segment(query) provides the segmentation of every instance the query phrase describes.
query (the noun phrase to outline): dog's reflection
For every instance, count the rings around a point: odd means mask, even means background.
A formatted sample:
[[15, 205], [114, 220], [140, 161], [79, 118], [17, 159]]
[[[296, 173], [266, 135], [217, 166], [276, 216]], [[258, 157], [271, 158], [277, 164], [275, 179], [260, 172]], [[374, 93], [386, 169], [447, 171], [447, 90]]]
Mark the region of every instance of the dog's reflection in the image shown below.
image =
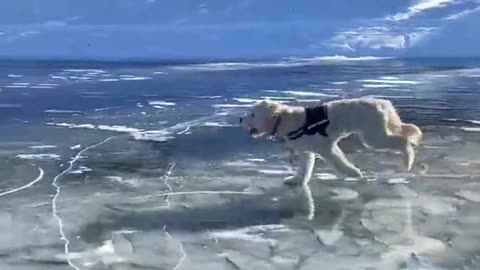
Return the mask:
[[307, 211], [307, 220], [313, 220], [315, 217], [315, 209], [316, 211], [314, 197], [313, 198], [312, 193], [309, 185], [300, 185], [302, 186], [297, 187], [297, 192], [299, 197], [302, 199], [303, 203], [302, 205], [304, 205]]

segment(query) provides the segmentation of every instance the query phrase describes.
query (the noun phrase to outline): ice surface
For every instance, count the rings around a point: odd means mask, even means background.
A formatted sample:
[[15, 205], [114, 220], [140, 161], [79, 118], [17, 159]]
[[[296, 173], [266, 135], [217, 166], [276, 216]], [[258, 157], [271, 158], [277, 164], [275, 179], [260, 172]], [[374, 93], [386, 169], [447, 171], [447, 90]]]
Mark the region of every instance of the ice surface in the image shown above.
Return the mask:
[[120, 78], [120, 80], [131, 81], [136, 81], [149, 80], [153, 79], [150, 77], [124, 77]]
[[305, 58], [298, 58], [294, 57], [277, 61], [247, 62], [224, 62], [200, 64], [180, 65], [175, 65], [169, 68], [176, 71], [188, 71], [192, 72], [199, 71], [234, 71], [238, 70], [261, 69], [291, 68], [297, 67], [321, 65], [332, 63], [368, 62], [388, 59], [388, 57], [365, 56], [357, 57], [350, 57], [342, 55], [337, 55], [333, 56], [328, 56]]
[[82, 124], [60, 123], [47, 123], [47, 125], [50, 125], [60, 127], [74, 128], [83, 129], [93, 129], [105, 131], [111, 131], [123, 133], [135, 133], [143, 131], [141, 129], [128, 127], [121, 125], [104, 125]]
[[390, 84], [375, 84], [369, 83], [371, 84], [363, 84], [362, 87], [365, 88], [388, 88], [397, 87], [396, 85]]
[[232, 126], [231, 124], [219, 122], [206, 122], [202, 125], [204, 126], [215, 127], [227, 127]]
[[[0, 106], [2, 131], [0, 140], [0, 269], [54, 270], [59, 269], [133, 269], [337, 269], [341, 270], [378, 269], [436, 270], [445, 269], [478, 269], [480, 249], [480, 159], [478, 79], [474, 70], [449, 69], [453, 64], [438, 70], [427, 65], [420, 68], [407, 62], [401, 65], [384, 62], [369, 63], [338, 58], [327, 59], [288, 59], [275, 65], [223, 63], [197, 67], [188, 65], [183, 69], [158, 66], [106, 67], [98, 68], [70, 66], [31, 71], [29, 67], [0, 70], [1, 97], [7, 100]], [[340, 97], [373, 96], [391, 98], [404, 121], [416, 123], [423, 129], [425, 137], [422, 145], [416, 149], [416, 161], [412, 172], [406, 172], [400, 154], [365, 149], [354, 136], [340, 142], [348, 158], [365, 172], [365, 178], [344, 178], [318, 158], [312, 180], [307, 187], [285, 186], [283, 180], [294, 173], [289, 152], [281, 141], [255, 140], [238, 126], [238, 118], [255, 102], [267, 98], [289, 103], [315, 103]], [[8, 74], [22, 74], [22, 77], [8, 77]], [[200, 69], [218, 71], [200, 73]]]
[[17, 155], [17, 158], [29, 160], [42, 159], [60, 159], [60, 155], [54, 154], [21, 154]]
[[177, 105], [173, 102], [161, 101], [149, 101], [149, 105], [155, 106], [153, 105], [164, 106], [173, 106]]
[[23, 106], [20, 104], [0, 104], [0, 108], [20, 108]]
[[35, 146], [31, 146], [28, 148], [35, 149], [48, 149], [57, 148], [57, 146], [53, 145], [33, 145]]
[[388, 77], [384, 77], [381, 79], [366, 79], [358, 80], [359, 82], [370, 83], [378, 83], [380, 84], [385, 83], [389, 85], [393, 85], [398, 84], [403, 85], [401, 84], [408, 85], [413, 85], [420, 84], [423, 82], [417, 81], [400, 80], [397, 78]]
[[59, 114], [76, 114], [81, 113], [80, 111], [70, 110], [53, 109], [49, 109], [44, 111], [46, 112], [44, 113]]
[[308, 97], [338, 97], [338, 95], [323, 93], [316, 92], [302, 91], [283, 91], [269, 90], [264, 92], [275, 93], [279, 93], [288, 94], [293, 96]]
[[212, 105], [212, 107], [217, 108], [248, 108], [252, 106], [253, 105], [247, 104], [216, 104]]

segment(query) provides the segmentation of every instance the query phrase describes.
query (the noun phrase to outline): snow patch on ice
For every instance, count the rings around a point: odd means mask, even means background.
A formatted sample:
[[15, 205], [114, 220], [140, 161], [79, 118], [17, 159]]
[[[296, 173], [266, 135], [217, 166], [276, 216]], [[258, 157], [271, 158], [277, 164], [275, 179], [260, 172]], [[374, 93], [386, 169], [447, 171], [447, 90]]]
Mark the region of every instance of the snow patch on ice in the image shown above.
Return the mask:
[[20, 154], [16, 156], [18, 158], [28, 160], [58, 160], [60, 159], [60, 155], [56, 154]]
[[149, 101], [148, 104], [152, 106], [174, 106], [177, 104], [173, 102], [161, 101]]

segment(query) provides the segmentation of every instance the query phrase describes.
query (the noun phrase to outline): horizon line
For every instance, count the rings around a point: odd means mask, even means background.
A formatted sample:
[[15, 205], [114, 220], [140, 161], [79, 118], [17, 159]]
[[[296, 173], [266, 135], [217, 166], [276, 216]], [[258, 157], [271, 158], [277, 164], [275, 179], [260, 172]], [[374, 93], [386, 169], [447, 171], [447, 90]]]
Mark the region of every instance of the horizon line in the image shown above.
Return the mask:
[[330, 55], [318, 56], [303, 56], [253, 57], [197, 57], [193, 56], [183, 57], [48, 57], [50, 56], [42, 57], [3, 56], [0, 56], [0, 62], [91, 62], [114, 63], [193, 63], [191, 64], [210, 62], [225, 62], [229, 61], [240, 62], [254, 61], [256, 62], [265, 61], [305, 59], [325, 58], [338, 56], [345, 57], [347, 61], [350, 58], [357, 58], [368, 57], [379, 58], [371, 60], [377, 61], [384, 60], [391, 60], [436, 59], [480, 59], [480, 56], [397, 56], [370, 56], [372, 55], [358, 56]]

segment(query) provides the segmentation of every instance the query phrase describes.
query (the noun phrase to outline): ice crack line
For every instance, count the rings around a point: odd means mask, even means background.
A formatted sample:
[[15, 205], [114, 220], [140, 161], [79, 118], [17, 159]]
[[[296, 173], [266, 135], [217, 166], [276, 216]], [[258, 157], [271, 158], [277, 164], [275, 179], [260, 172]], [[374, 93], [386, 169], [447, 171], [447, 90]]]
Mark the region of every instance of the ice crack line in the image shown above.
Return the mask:
[[[166, 208], [170, 208], [170, 203], [169, 201], [170, 195], [174, 194], [173, 189], [169, 183], [168, 181], [176, 164], [175, 162], [172, 162], [170, 166], [164, 176], [164, 184], [167, 186], [168, 192], [165, 193], [166, 195], [165, 201], [167, 205], [166, 204]], [[185, 252], [183, 247], [183, 243], [179, 240], [178, 239], [179, 245], [179, 249], [182, 256], [174, 267], [173, 270], [177, 270], [181, 265], [187, 256]], [[174, 240], [170, 233], [167, 230], [167, 226], [166, 224], [163, 228], [165, 234], [169, 239]]]
[[[38, 182], [41, 181], [44, 175], [44, 172], [42, 168], [38, 167], [39, 173], [38, 175], [34, 180], [23, 186], [6, 191], [0, 193], [0, 197], [14, 193], [15, 193], [24, 189], [26, 189], [32, 186]], [[37, 166], [35, 165], [31, 164], [34, 166]]]
[[179, 268], [183, 262], [186, 258], [187, 257], [187, 253], [184, 251], [183, 244], [180, 240], [179, 243], [179, 249], [182, 254], [182, 256], [178, 262], [173, 269], [174, 270], [180, 269]]
[[101, 142], [86, 147], [80, 151], [69, 161], [69, 165], [66, 169], [56, 176], [54, 178], [51, 185], [55, 187], [56, 191], [54, 196], [51, 202], [52, 208], [52, 212], [53, 216], [57, 219], [59, 232], [62, 241], [64, 241], [64, 252], [66, 256], [68, 264], [73, 268], [77, 270], [81, 269], [73, 263], [69, 255], [70, 255], [69, 250], [69, 246], [70, 242], [66, 235], [64, 231], [64, 225], [63, 221], [58, 212], [57, 205], [57, 200], [60, 194], [61, 188], [58, 182], [60, 178], [68, 173], [72, 170], [74, 165], [81, 157], [85, 152], [101, 145], [116, 137], [117, 136], [113, 136], [108, 138]]
[[165, 196], [188, 195], [199, 195], [204, 194], [208, 195], [215, 194], [221, 194], [242, 195], [259, 195], [262, 193], [243, 191], [234, 191], [226, 190], [222, 191], [208, 190], [201, 190], [199, 191], [190, 191], [168, 192], [163, 192], [157, 193], [150, 195], [144, 195], [131, 198], [131, 200], [135, 201], [136, 200], [142, 200], [148, 198], [158, 197]]
[[[173, 190], [171, 186], [168, 181], [170, 177], [174, 167], [175, 167], [176, 163], [174, 161], [170, 166], [166, 173], [165, 172], [164, 179], [164, 183], [167, 187], [168, 188], [168, 192], [172, 192]], [[168, 208], [170, 207], [170, 203], [169, 200], [170, 194], [167, 194], [165, 200], [166, 204], [166, 208]]]
[[309, 185], [303, 185], [303, 191], [305, 194], [307, 200], [308, 208], [308, 213], [307, 220], [313, 220], [315, 216], [315, 210], [316, 212], [315, 206], [315, 202], [310, 189]]
[[[173, 269], [174, 270], [180, 269], [179, 268], [183, 262], [187, 257], [187, 253], [185, 251], [183, 247], [183, 243], [182, 242], [178, 240], [179, 244], [179, 249], [182, 255], [182, 256], [176, 264]], [[170, 240], [174, 240], [170, 233], [167, 230], [167, 225], [164, 225], [163, 230], [165, 234]]]

